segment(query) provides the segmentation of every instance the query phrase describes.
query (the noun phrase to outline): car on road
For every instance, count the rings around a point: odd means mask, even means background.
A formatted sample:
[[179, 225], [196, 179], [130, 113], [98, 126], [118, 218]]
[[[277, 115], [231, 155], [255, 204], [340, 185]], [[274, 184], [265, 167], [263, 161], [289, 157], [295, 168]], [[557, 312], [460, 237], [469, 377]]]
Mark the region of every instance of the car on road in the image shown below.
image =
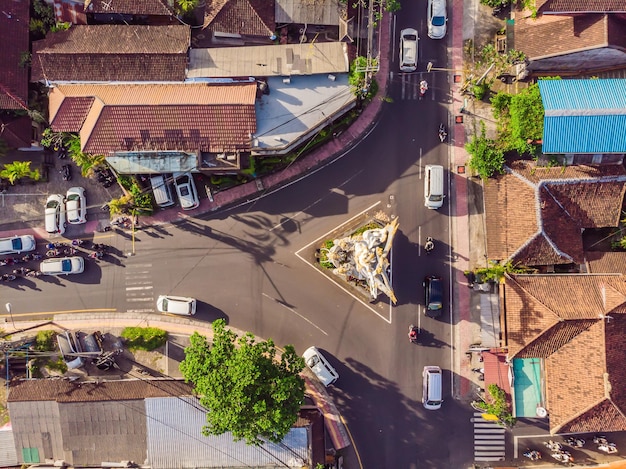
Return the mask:
[[443, 401], [442, 396], [442, 372], [439, 366], [425, 366], [422, 373], [423, 379], [423, 388], [422, 403], [427, 410], [436, 410], [440, 409]]
[[417, 69], [418, 51], [418, 42], [419, 38], [416, 30], [412, 28], [405, 28], [400, 33], [400, 49], [399, 54], [400, 70], [404, 72], [413, 72]]
[[197, 302], [195, 298], [177, 296], [165, 295], [160, 295], [157, 300], [157, 310], [162, 313], [177, 314], [175, 315], [193, 316], [196, 312]]
[[324, 386], [328, 386], [336, 382], [339, 377], [338, 373], [315, 346], [311, 346], [304, 352], [303, 357], [306, 364], [322, 383]]
[[174, 173], [174, 183], [181, 206], [182, 210], [191, 210], [197, 208], [199, 205], [199, 200], [193, 177], [191, 173]]
[[64, 234], [66, 225], [65, 214], [65, 202], [63, 196], [60, 194], [51, 194], [47, 199], [45, 207], [45, 228], [48, 234]]
[[35, 238], [31, 235], [24, 235], [18, 236], [16, 235], [14, 236], [0, 239], [0, 255], [15, 254], [19, 254], [23, 252], [31, 251], [35, 249], [36, 245]]
[[427, 33], [429, 38], [434, 39], [443, 39], [446, 34], [447, 15], [446, 0], [428, 0], [427, 13]]
[[65, 275], [82, 273], [84, 270], [84, 259], [79, 256], [71, 256], [73, 257], [51, 258], [43, 260], [40, 265], [40, 270], [42, 274], [49, 275]]
[[81, 224], [86, 223], [86, 207], [85, 189], [82, 187], [71, 187], [66, 194], [66, 203], [67, 221], [71, 224]]
[[443, 290], [441, 277], [432, 275], [425, 277], [423, 284], [425, 296], [425, 315], [436, 318], [440, 316], [443, 308]]

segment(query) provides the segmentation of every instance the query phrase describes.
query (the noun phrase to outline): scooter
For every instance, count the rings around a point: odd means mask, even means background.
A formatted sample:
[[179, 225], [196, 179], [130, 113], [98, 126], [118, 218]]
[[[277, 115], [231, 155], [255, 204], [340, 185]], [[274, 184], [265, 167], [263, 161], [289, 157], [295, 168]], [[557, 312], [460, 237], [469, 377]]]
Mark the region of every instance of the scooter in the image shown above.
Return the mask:
[[71, 172], [70, 165], [67, 164], [63, 165], [59, 171], [62, 176], [63, 181], [70, 181], [71, 179]]
[[447, 133], [445, 125], [442, 122], [439, 127], [438, 135], [441, 142], [443, 143], [446, 139], [448, 134]]
[[411, 343], [418, 343], [418, 336], [419, 330], [415, 325], [411, 324], [409, 328], [408, 336]]
[[548, 442], [544, 442], [544, 444], [550, 451], [557, 452], [562, 452], [563, 448], [561, 444], [557, 442], [550, 440]]
[[574, 461], [574, 459], [569, 452], [565, 451], [559, 451], [551, 454], [552, 457], [556, 460], [563, 463], [569, 463]]
[[434, 243], [432, 237], [427, 237], [426, 244], [425, 242], [424, 249], [428, 255], [432, 250], [433, 252], [434, 246], [435, 248]]
[[533, 461], [540, 460], [541, 458], [542, 457], [540, 452], [536, 450], [527, 450], [527, 451], [523, 453], [523, 456], [528, 458]]
[[426, 92], [428, 89], [428, 84], [426, 80], [422, 80], [420, 83], [419, 98], [420, 100], [425, 96]]
[[604, 452], [608, 454], [614, 454], [618, 452], [616, 445], [613, 443], [608, 443], [604, 444], [600, 444], [598, 447], [598, 450]]
[[566, 441], [567, 444], [575, 448], [582, 448], [585, 444], [585, 440], [581, 438], [569, 437]]
[[16, 275], [8, 274], [3, 274], [0, 278], [1, 281], [13, 281], [17, 278]]

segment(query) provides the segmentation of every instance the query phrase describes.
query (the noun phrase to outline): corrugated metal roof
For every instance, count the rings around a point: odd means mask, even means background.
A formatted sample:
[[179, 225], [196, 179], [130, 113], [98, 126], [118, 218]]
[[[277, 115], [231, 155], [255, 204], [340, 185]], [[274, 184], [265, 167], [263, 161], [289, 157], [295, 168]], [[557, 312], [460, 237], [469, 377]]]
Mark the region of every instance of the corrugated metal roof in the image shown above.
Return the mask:
[[332, 25], [337, 26], [339, 22], [341, 8], [338, 0], [276, 0], [275, 12], [276, 16], [275, 20], [277, 24], [282, 24], [297, 23], [313, 25]]
[[0, 429], [0, 466], [6, 467], [9, 466], [14, 466], [18, 465], [15, 442], [13, 432], [10, 424]]
[[543, 152], [549, 154], [578, 153], [591, 154], [614, 153], [626, 153], [626, 79], [582, 79], [580, 80], [542, 80], [538, 83], [545, 112], [543, 138]]
[[198, 399], [187, 397], [179, 398], [154, 398], [146, 399], [146, 408], [148, 431], [148, 464], [154, 469], [213, 467], [229, 468], [252, 467], [276, 468], [293, 467], [301, 467], [309, 463], [308, 450], [308, 434], [306, 428], [292, 428], [283, 441], [283, 445], [265, 444], [262, 448], [246, 445], [244, 441], [234, 442], [230, 433], [217, 436], [204, 437], [201, 432], [203, 426], [206, 422], [205, 411], [200, 405]]
[[215, 78], [253, 76], [285, 76], [339, 73], [347, 73], [349, 68], [346, 45], [341, 42], [328, 42], [262, 46], [191, 49], [189, 53], [189, 68], [187, 78]]

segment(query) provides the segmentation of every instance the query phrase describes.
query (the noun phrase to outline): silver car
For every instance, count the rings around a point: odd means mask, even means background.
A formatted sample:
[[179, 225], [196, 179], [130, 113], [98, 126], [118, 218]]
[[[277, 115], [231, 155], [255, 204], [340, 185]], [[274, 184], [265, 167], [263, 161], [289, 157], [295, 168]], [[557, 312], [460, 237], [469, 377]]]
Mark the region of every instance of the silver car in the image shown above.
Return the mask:
[[404, 72], [413, 72], [417, 69], [418, 47], [418, 34], [416, 30], [412, 28], [405, 28], [400, 33], [400, 50], [399, 52], [400, 70]]
[[195, 185], [191, 173], [173, 173], [174, 183], [181, 206], [182, 210], [191, 210], [197, 208], [199, 205], [199, 200]]
[[432, 39], [442, 39], [446, 36], [447, 20], [447, 15], [446, 0], [428, 0], [427, 14], [428, 32], [428, 37]]

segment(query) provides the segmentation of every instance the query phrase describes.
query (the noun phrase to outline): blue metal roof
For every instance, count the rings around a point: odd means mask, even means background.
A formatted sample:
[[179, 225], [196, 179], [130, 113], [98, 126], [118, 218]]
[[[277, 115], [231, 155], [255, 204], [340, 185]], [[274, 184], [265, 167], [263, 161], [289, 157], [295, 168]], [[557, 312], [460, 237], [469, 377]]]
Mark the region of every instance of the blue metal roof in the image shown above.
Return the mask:
[[538, 80], [539, 87], [545, 112], [543, 138], [543, 153], [574, 153], [599, 154], [604, 153], [626, 153], [626, 79], [572, 79], [568, 80]]

